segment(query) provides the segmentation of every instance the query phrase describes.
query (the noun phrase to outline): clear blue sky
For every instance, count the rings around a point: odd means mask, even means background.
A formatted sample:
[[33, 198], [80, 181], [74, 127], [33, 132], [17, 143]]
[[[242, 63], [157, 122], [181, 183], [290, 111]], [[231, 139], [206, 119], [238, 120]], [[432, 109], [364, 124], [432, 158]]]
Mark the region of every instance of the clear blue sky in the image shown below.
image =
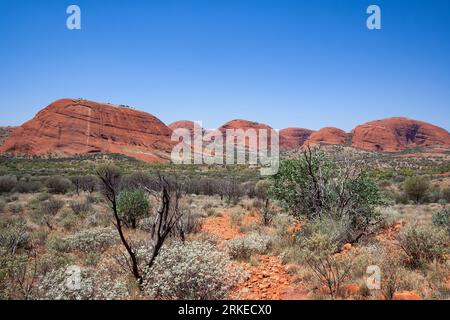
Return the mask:
[[[318, 128], [331, 125], [349, 130], [361, 122], [392, 116], [405, 116], [427, 121], [450, 130], [450, 0], [415, 1], [411, 0], [333, 0], [288, 1], [284, 0], [160, 0], [156, 1], [118, 0], [46, 0], [25, 1], [0, 0], [0, 125], [18, 125], [33, 117], [36, 112], [54, 100], [67, 97], [130, 105], [153, 114], [167, 123], [182, 119], [202, 120], [205, 127], [214, 128], [231, 119], [242, 118], [267, 123], [275, 128], [294, 127]], [[376, 3], [382, 8], [382, 31], [371, 31], [366, 28], [366, 7]], [[66, 27], [66, 7], [71, 4], [80, 5], [82, 12], [82, 31], [69, 31]]]

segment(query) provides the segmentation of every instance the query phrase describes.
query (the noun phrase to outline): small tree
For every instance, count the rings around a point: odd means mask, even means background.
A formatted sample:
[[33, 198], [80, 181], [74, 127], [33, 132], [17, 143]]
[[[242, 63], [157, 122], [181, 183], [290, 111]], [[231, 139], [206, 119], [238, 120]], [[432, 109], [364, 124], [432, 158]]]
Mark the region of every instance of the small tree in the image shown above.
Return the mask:
[[405, 181], [403, 186], [405, 193], [410, 200], [412, 200], [417, 203], [420, 203], [425, 197], [430, 188], [430, 182], [426, 178], [420, 177], [410, 177]]
[[126, 238], [123, 231], [123, 218], [119, 212], [118, 205], [118, 196], [121, 183], [121, 172], [115, 165], [102, 165], [97, 170], [97, 175], [102, 183], [102, 190], [104, 195], [109, 202], [113, 213], [115, 222], [114, 224], [119, 234], [121, 241], [125, 248], [128, 256], [127, 264], [138, 283], [140, 289], [143, 290], [143, 276], [145, 276], [145, 270], [150, 270], [159, 254], [165, 241], [178, 222], [182, 215], [178, 207], [178, 202], [181, 195], [176, 185], [171, 184], [163, 177], [159, 175], [159, 180], [160, 192], [156, 192], [152, 181], [152, 186], [141, 185], [141, 187], [156, 197], [159, 201], [160, 205], [155, 214], [150, 233], [151, 242], [149, 258], [145, 261], [141, 261], [137, 253], [137, 248], [133, 247], [133, 242]]
[[345, 159], [339, 162], [333, 161], [325, 154], [316, 150], [312, 150], [308, 148], [301, 158], [282, 161], [278, 172], [273, 178], [273, 184], [271, 190], [272, 195], [282, 203], [289, 212], [295, 216], [314, 218], [330, 217], [336, 221], [348, 221], [347, 242], [356, 242], [363, 236], [374, 231], [381, 219], [380, 214], [376, 211], [376, 207], [385, 203], [382, 195], [374, 181], [364, 172], [363, 163], [351, 161]]
[[262, 200], [263, 202], [264, 200], [264, 206], [262, 209], [262, 216], [263, 224], [265, 225], [269, 225], [273, 217], [273, 212], [270, 207], [269, 204], [269, 195], [270, 195], [269, 191], [272, 185], [270, 181], [268, 180], [261, 180], [256, 183], [255, 188], [255, 193], [257, 198]]
[[149, 213], [150, 205], [148, 200], [143, 190], [137, 189], [129, 190], [123, 191], [119, 194], [118, 201], [118, 209], [121, 219], [126, 222], [127, 225], [134, 229], [136, 228], [136, 224], [138, 219], [143, 217]]

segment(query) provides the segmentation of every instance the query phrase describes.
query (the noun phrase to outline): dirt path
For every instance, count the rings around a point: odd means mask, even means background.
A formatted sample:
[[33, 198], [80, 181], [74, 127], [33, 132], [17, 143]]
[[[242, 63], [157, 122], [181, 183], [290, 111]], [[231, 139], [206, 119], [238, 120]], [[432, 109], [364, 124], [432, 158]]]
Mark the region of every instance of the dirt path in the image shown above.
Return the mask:
[[[287, 266], [283, 265], [281, 261], [278, 257], [265, 255], [259, 256], [255, 266], [248, 263], [239, 263], [247, 272], [249, 276], [231, 295], [232, 299], [247, 300], [304, 300], [307, 296], [307, 292], [301, 289], [299, 284], [293, 284], [293, 276], [288, 273]], [[242, 234], [237, 227], [232, 225], [228, 212], [224, 212], [221, 216], [207, 218], [203, 223], [202, 230], [216, 236], [223, 241], [232, 239]]]

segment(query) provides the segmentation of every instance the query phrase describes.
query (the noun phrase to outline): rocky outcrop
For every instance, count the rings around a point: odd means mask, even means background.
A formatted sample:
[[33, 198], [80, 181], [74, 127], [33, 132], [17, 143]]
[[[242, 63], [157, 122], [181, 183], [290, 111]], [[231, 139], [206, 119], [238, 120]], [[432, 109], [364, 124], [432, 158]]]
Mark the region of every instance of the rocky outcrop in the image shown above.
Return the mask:
[[286, 150], [300, 148], [310, 136], [314, 131], [308, 129], [300, 128], [286, 128], [279, 131], [280, 147], [281, 150]]
[[424, 147], [434, 149], [450, 149], [450, 135], [448, 131], [428, 123], [401, 117], [389, 118], [370, 122], [356, 127], [352, 132], [352, 146], [366, 150], [390, 152], [398, 152], [418, 147]]
[[63, 99], [54, 102], [42, 110], [31, 120], [16, 129], [0, 148], [0, 152], [14, 155], [35, 156], [66, 156], [90, 153], [119, 153], [145, 161], [154, 162], [163, 162], [169, 160], [171, 149], [174, 144], [171, 140], [171, 130], [157, 118], [147, 113], [124, 107], [83, 100]]
[[334, 145], [343, 144], [346, 140], [348, 138], [348, 134], [344, 131], [340, 129], [332, 127], [326, 127], [312, 133], [309, 137], [305, 142], [305, 145], [316, 145], [321, 144]]

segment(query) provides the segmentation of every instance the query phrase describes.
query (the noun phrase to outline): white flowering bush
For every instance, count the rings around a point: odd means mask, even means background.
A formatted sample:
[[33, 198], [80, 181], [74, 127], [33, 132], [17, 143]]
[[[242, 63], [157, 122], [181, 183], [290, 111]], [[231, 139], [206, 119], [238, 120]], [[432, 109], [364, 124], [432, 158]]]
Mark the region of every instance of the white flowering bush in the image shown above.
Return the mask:
[[113, 279], [107, 276], [103, 277], [94, 270], [73, 265], [66, 268], [61, 268], [47, 273], [41, 280], [38, 288], [41, 293], [40, 298], [47, 300], [115, 300], [126, 299], [128, 292], [125, 283], [117, 279]]
[[244, 260], [248, 260], [252, 255], [257, 254], [265, 254], [270, 248], [273, 242], [273, 238], [268, 235], [264, 235], [256, 233], [253, 233], [247, 236], [240, 236], [226, 242], [225, 244], [228, 250], [229, 254], [233, 259]]
[[193, 300], [218, 300], [228, 298], [230, 290], [240, 282], [243, 276], [243, 272], [240, 268], [233, 266], [227, 254], [218, 250], [214, 245], [204, 242], [195, 241], [186, 243], [177, 242], [173, 243], [162, 251], [151, 268], [146, 270], [144, 284], [144, 292], [152, 298], [174, 300], [180, 299]]
[[96, 228], [87, 229], [66, 237], [65, 236], [64, 240], [68, 245], [71, 250], [79, 250], [83, 252], [103, 252], [107, 249], [112, 245], [118, 241], [117, 231], [116, 233], [112, 228], [104, 228], [98, 227]]

